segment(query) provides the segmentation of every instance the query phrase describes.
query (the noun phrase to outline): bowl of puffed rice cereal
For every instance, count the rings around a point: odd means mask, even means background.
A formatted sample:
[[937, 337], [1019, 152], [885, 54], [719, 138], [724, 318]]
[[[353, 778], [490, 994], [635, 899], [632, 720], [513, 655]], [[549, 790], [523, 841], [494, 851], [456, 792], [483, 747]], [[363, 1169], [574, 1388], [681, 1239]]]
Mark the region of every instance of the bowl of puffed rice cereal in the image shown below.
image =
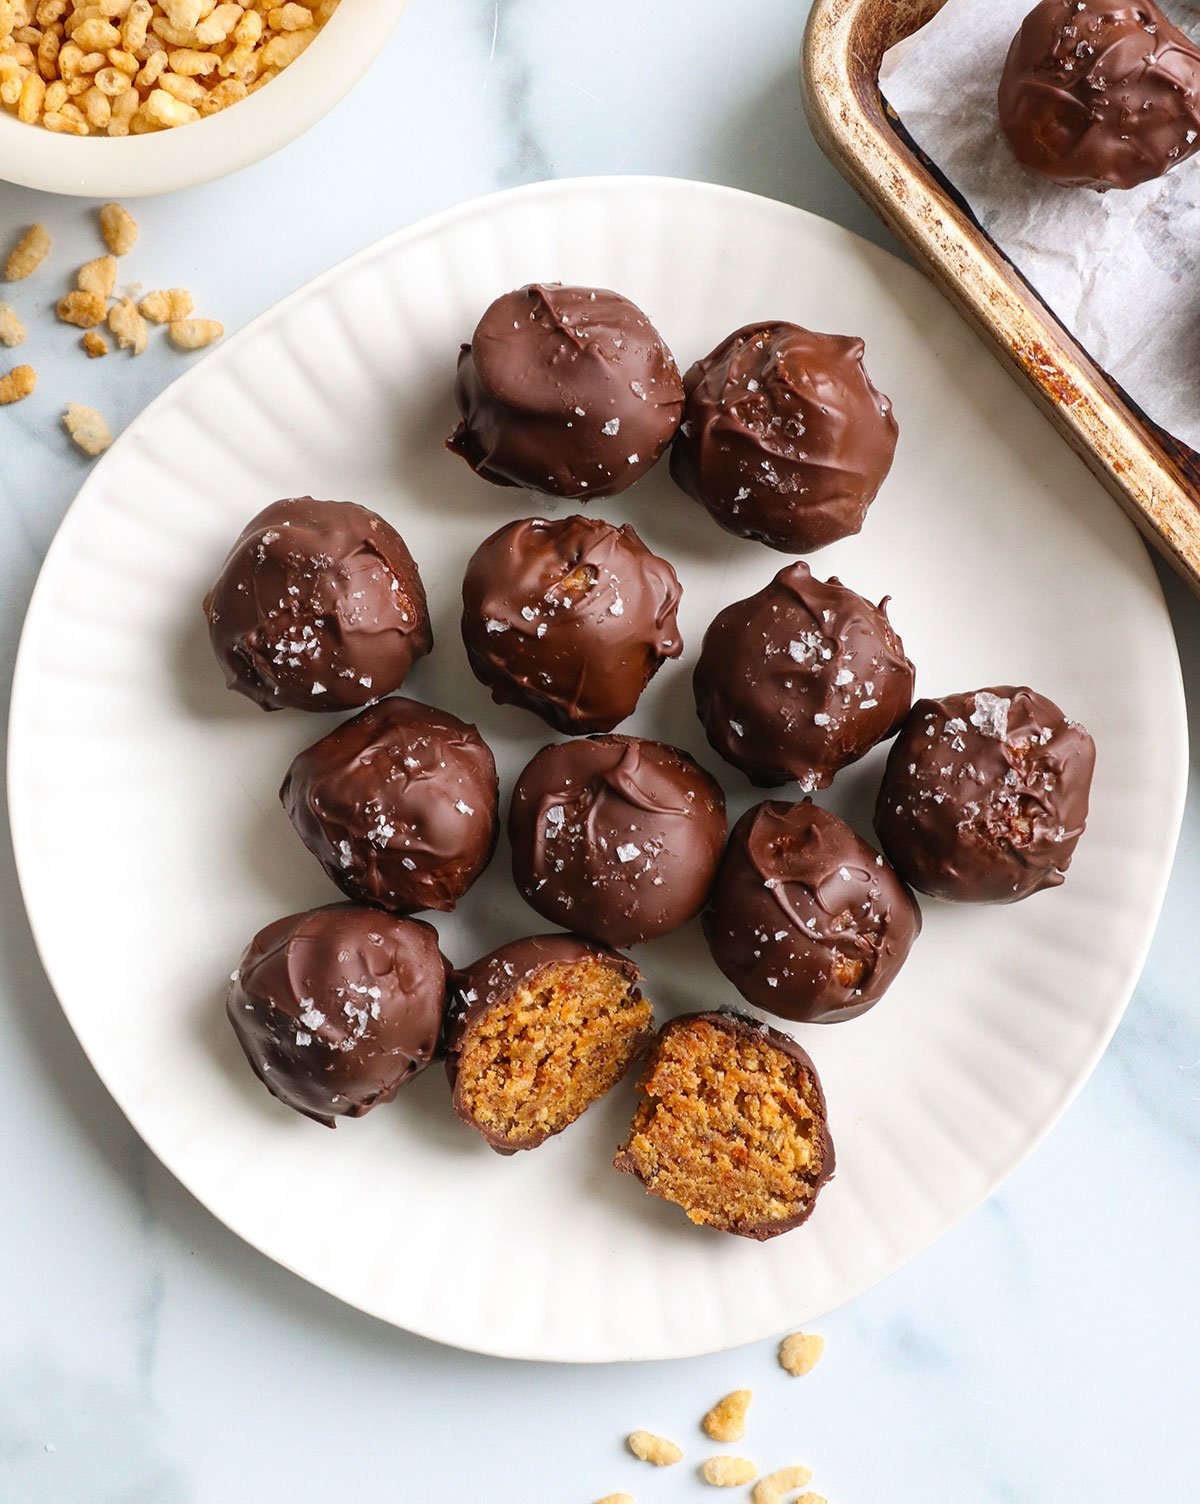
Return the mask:
[[161, 193], [209, 181], [259, 161], [295, 139], [329, 111], [364, 73], [392, 33], [407, 0], [238, 0], [0, 0], [0, 178], [22, 185], [67, 194], [112, 198]]

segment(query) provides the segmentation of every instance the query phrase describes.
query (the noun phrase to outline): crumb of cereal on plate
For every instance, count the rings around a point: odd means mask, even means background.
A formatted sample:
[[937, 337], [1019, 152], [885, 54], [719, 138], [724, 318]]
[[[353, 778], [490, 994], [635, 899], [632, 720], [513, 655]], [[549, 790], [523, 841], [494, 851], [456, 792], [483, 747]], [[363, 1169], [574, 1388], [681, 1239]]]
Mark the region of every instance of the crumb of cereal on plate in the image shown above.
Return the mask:
[[741, 1486], [753, 1482], [758, 1473], [754, 1463], [744, 1458], [722, 1455], [707, 1458], [701, 1471], [704, 1482], [717, 1487], [732, 1487]]
[[208, 319], [183, 319], [172, 321], [168, 327], [168, 334], [173, 344], [181, 350], [192, 351], [204, 348], [224, 336], [224, 326], [217, 321]]
[[94, 409], [85, 405], [68, 403], [63, 418], [64, 424], [75, 445], [92, 458], [101, 454], [112, 444], [111, 432], [103, 416]]
[[816, 1365], [822, 1356], [825, 1344], [823, 1338], [814, 1334], [806, 1334], [797, 1332], [786, 1337], [780, 1345], [778, 1356], [781, 1367], [794, 1376], [802, 1376], [808, 1374]]
[[118, 267], [116, 259], [110, 254], [90, 261], [81, 266], [77, 274], [77, 287], [80, 291], [97, 294], [107, 299], [113, 295], [117, 279]]
[[11, 349], [25, 341], [26, 332], [22, 323], [15, 311], [10, 305], [0, 302], [0, 343]]
[[96, 330], [89, 330], [83, 335], [82, 346], [88, 357], [94, 359], [106, 356], [111, 352], [105, 337]]
[[115, 303], [109, 311], [108, 324], [120, 348], [130, 350], [134, 356], [139, 356], [147, 349], [148, 335], [147, 324], [131, 298], [125, 297]]
[[132, 251], [139, 237], [139, 226], [125, 208], [113, 201], [102, 206], [99, 211], [100, 228], [105, 243], [113, 256], [123, 256]]
[[105, 320], [107, 313], [107, 301], [100, 293], [76, 290], [65, 295], [57, 304], [57, 316], [60, 321], [85, 329], [95, 327]]
[[168, 324], [184, 320], [194, 311], [194, 300], [189, 290], [181, 288], [149, 291], [140, 299], [139, 310], [145, 319], [156, 324]]
[[633, 1455], [643, 1461], [659, 1467], [675, 1465], [682, 1460], [683, 1452], [676, 1444], [664, 1438], [639, 1429], [628, 1436], [628, 1446]]
[[28, 229], [8, 256], [5, 268], [5, 279], [9, 281], [22, 281], [36, 271], [51, 249], [51, 238], [44, 225], [37, 223]]
[[701, 1423], [703, 1431], [712, 1439], [719, 1442], [739, 1441], [744, 1438], [746, 1416], [752, 1397], [752, 1391], [744, 1388], [727, 1394], [708, 1411]]
[[0, 378], [0, 406], [6, 406], [22, 401], [33, 393], [36, 388], [37, 380], [36, 373], [33, 368], [27, 365], [19, 365]]
[[788, 1493], [805, 1487], [811, 1480], [811, 1470], [801, 1465], [794, 1465], [777, 1471], [761, 1479], [755, 1486], [753, 1493], [753, 1504], [781, 1504]]

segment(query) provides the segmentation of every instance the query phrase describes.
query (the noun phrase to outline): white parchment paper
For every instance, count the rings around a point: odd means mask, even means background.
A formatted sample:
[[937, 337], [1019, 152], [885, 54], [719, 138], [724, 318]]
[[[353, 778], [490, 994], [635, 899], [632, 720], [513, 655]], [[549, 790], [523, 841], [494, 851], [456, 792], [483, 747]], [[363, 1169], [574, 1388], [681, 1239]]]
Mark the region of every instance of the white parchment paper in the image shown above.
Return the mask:
[[[883, 92], [913, 138], [969, 204], [980, 223], [1092, 357], [1158, 425], [1200, 451], [1200, 154], [1155, 182], [1131, 190], [1106, 192], [1060, 187], [1018, 166], [998, 125], [996, 91], [1009, 43], [1034, 0], [950, 0], [930, 23], [886, 54], [880, 78]], [[1197, 6], [1169, 0], [1159, 7], [1188, 34], [1200, 39]]]

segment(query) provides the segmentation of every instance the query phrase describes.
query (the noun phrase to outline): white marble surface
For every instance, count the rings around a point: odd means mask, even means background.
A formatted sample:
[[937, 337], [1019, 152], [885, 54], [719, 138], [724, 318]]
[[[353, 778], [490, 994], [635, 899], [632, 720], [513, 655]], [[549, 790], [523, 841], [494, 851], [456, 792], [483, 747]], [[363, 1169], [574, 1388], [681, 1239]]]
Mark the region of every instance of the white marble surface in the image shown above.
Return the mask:
[[[1136, 1496], [1172, 1504], [1196, 1498], [1194, 1424], [1200, 1393], [1194, 1349], [1200, 1326], [1200, 1034], [1191, 944], [1200, 889], [1200, 807], [1194, 795], [1159, 936], [1128, 1016], [1095, 1076], [1057, 1131], [995, 1199], [906, 1271], [823, 1323], [828, 1357], [810, 1378], [793, 1382], [775, 1366], [773, 1344], [688, 1363], [596, 1369], [504, 1364], [435, 1347], [362, 1317], [268, 1263], [211, 1220], [143, 1150], [85, 1063], [48, 989], [27, 936], [5, 830], [0, 848], [0, 1499], [18, 1504], [236, 1504], [261, 1498], [586, 1504], [617, 1488], [662, 1504], [708, 1496], [689, 1467], [654, 1474], [622, 1453], [621, 1438], [632, 1427], [660, 1428], [703, 1456], [694, 1420], [720, 1391], [747, 1384], [757, 1392], [747, 1453], [766, 1466], [804, 1459], [833, 1504], [1054, 1504]], [[646, 171], [715, 179], [798, 203], [886, 243], [887, 237], [820, 155], [803, 125], [795, 74], [806, 6], [797, 0], [414, 0], [391, 46], [354, 96], [303, 141], [239, 179], [138, 207], [144, 237], [129, 275], [193, 286], [204, 311], [235, 327], [347, 253], [420, 215], [491, 189], [546, 176]], [[0, 186], [0, 239], [21, 223], [42, 218], [57, 236], [55, 272], [15, 290], [43, 381], [37, 397], [0, 417], [0, 700], [5, 701], [19, 626], [40, 559], [85, 469], [53, 430], [63, 400], [99, 400], [115, 424], [126, 422], [180, 370], [183, 359], [159, 348], [139, 361], [86, 362], [45, 315], [68, 268], [94, 252], [87, 205]], [[1194, 714], [1200, 707], [1200, 620], [1194, 600], [1167, 580]]]

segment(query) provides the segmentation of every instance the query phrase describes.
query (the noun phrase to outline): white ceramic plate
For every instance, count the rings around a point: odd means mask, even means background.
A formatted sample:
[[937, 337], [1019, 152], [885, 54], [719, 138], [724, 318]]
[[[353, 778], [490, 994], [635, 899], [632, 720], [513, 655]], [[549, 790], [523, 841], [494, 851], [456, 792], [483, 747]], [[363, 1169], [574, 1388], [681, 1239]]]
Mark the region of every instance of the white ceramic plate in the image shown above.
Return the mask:
[[[1132, 527], [927, 283], [892, 257], [801, 211], [728, 190], [668, 180], [601, 180], [536, 186], [466, 206], [369, 249], [268, 313], [167, 391], [128, 431], [87, 481], [53, 545], [28, 615], [14, 691], [9, 759], [12, 820], [24, 894], [48, 974], [93, 1064], [149, 1147], [220, 1219], [269, 1256], [354, 1305], [445, 1342], [505, 1355], [579, 1361], [678, 1356], [744, 1343], [846, 1302], [931, 1243], [991, 1192], [1050, 1127], [1093, 1067], [1129, 997], [1156, 921], [1177, 835], [1185, 781], [1185, 722], [1175, 645], [1152, 567]], [[403, 530], [425, 574], [439, 644], [405, 688], [481, 723], [498, 756], [505, 788], [548, 733], [534, 716], [494, 708], [467, 668], [457, 629], [458, 582], [471, 548], [504, 519], [547, 510], [545, 501], [486, 486], [440, 447], [453, 422], [451, 380], [457, 348], [493, 295], [534, 277], [613, 285], [645, 307], [685, 365], [742, 322], [773, 317], [866, 336], [869, 371], [894, 400], [902, 432], [896, 466], [860, 537], [827, 550], [815, 564], [875, 598], [886, 592], [925, 693], [1028, 680], [1090, 726], [1100, 749], [1091, 822], [1065, 886], [1010, 908], [925, 907], [926, 930], [891, 995], [859, 1021], [799, 1030], [826, 1083], [840, 1169], [807, 1227], [762, 1246], [699, 1229], [608, 1166], [636, 1100], [630, 1082], [541, 1150], [502, 1160], [452, 1117], [437, 1066], [388, 1106], [331, 1133], [279, 1107], [251, 1076], [222, 1014], [225, 981], [250, 935], [276, 916], [338, 896], [293, 835], [275, 793], [291, 755], [330, 727], [330, 717], [262, 713], [222, 688], [198, 605], [235, 533], [268, 499], [298, 493], [357, 499]], [[704, 627], [719, 606], [764, 584], [785, 560], [757, 544], [731, 539], [671, 486], [665, 467], [600, 512], [633, 523], [683, 578], [685, 659], [664, 668], [626, 729], [681, 743], [724, 778], [735, 816], [753, 800], [749, 786], [708, 751], [690, 704], [690, 672]], [[461, 961], [544, 925], [511, 889], [506, 848], [441, 933], [447, 954]], [[735, 1003], [694, 926], [637, 953], [659, 1012]], [[883, 749], [840, 777], [828, 800], [866, 832]]]

